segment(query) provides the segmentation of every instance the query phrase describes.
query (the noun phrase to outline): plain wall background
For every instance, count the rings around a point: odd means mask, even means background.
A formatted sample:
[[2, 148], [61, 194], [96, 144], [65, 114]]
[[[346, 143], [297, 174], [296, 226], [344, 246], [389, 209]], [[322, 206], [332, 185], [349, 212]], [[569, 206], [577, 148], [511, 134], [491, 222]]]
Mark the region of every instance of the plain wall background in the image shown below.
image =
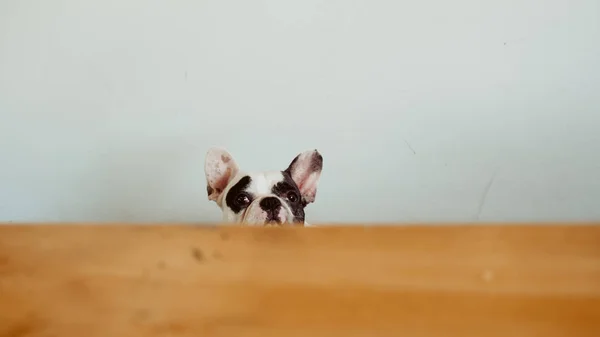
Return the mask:
[[207, 201], [203, 165], [206, 150], [214, 145], [227, 147], [244, 170], [284, 169], [298, 152], [316, 147], [326, 159], [316, 202], [307, 208], [309, 222], [372, 221], [499, 221], [600, 220], [600, 0], [456, 0], [452, 1], [312, 0], [293, 1], [107, 0], [0, 0], [0, 221], [218, 221], [221, 215], [215, 203]]

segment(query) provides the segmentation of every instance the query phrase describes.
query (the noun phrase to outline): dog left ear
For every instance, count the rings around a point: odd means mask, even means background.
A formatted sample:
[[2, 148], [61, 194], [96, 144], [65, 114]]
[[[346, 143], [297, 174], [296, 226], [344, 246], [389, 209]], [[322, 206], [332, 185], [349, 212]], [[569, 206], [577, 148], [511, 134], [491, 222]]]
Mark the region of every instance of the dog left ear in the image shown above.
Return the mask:
[[285, 171], [289, 174], [299, 188], [304, 205], [314, 202], [316, 195], [318, 181], [321, 174], [323, 163], [323, 159], [320, 153], [316, 150], [311, 150], [299, 154], [291, 163]]
[[230, 180], [238, 173], [239, 169], [237, 164], [233, 158], [225, 149], [219, 148], [211, 148], [206, 155], [205, 164], [205, 172], [207, 183], [207, 191], [209, 200], [218, 201], [219, 197], [227, 186]]

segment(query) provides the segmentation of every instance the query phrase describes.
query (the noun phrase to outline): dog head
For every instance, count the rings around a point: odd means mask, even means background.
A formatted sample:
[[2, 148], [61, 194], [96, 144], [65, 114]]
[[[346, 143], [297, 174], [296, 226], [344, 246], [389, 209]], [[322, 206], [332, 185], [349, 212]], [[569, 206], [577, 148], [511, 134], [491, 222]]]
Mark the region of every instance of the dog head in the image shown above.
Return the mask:
[[306, 151], [293, 159], [288, 168], [283, 171], [273, 171], [249, 173], [242, 172], [233, 158], [226, 150], [219, 148], [213, 148], [208, 151], [205, 162], [205, 173], [207, 181], [207, 191], [209, 200], [215, 201], [223, 213], [223, 221], [227, 223], [242, 223], [250, 225], [303, 225], [305, 220], [305, 207], [310, 203], [314, 202], [317, 189], [317, 184], [321, 174], [323, 159], [317, 150]]

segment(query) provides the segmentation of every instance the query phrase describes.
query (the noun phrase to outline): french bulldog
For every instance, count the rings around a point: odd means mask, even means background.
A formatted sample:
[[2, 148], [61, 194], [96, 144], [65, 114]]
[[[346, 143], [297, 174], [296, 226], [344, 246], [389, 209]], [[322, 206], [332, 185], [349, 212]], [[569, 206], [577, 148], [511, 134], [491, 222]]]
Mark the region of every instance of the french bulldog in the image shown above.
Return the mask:
[[270, 171], [247, 173], [240, 170], [232, 155], [222, 148], [211, 148], [208, 152], [205, 159], [205, 172], [207, 183], [208, 199], [215, 202], [221, 208], [223, 215], [223, 222], [231, 224], [239, 224], [259, 226], [310, 226], [305, 220], [305, 207], [315, 201], [317, 186], [322, 170], [323, 158], [317, 150], [306, 151], [295, 157], [285, 171]]

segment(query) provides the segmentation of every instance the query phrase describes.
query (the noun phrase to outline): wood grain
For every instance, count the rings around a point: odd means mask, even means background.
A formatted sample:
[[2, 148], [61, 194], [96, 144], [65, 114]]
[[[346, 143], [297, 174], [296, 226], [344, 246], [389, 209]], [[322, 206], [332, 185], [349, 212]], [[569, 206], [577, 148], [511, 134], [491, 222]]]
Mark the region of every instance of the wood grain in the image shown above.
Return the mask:
[[300, 228], [240, 228], [227, 226], [41, 225], [0, 226], [0, 337], [213, 336], [316, 336], [409, 336], [413, 337], [448, 336], [528, 336], [600, 336], [600, 226], [563, 226], [559, 225], [342, 227]]

